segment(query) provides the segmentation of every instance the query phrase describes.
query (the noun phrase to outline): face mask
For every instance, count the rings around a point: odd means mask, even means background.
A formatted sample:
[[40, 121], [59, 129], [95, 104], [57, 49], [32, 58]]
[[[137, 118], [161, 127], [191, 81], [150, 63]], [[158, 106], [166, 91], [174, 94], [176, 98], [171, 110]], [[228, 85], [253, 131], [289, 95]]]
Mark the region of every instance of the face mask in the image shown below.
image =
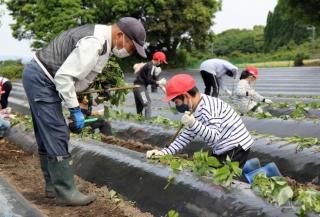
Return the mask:
[[[112, 52], [116, 57], [120, 58], [124, 58], [130, 56], [130, 55], [127, 50], [123, 47], [124, 48], [119, 49], [116, 47], [115, 46], [112, 50]], [[123, 37], [123, 46], [124, 44], [124, 35]], [[117, 45], [117, 40], [116, 43]]]
[[177, 111], [181, 113], [185, 113], [186, 111], [190, 111], [190, 109], [191, 105], [190, 105], [183, 103], [182, 104], [178, 106], [177, 104], [176, 107]]
[[185, 112], [190, 110], [189, 106], [186, 104], [182, 104], [178, 106], [177, 104], [176, 107], [177, 111], [181, 113], [185, 113]]

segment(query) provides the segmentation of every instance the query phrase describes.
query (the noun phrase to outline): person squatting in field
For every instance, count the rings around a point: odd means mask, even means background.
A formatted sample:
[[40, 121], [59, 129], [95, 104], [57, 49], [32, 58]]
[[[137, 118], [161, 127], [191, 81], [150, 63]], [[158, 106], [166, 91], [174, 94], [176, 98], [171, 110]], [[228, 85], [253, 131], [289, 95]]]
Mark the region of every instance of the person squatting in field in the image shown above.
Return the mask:
[[247, 66], [241, 74], [240, 79], [235, 90], [235, 101], [239, 106], [239, 108], [241, 115], [249, 111], [263, 113], [263, 109], [259, 106], [261, 102], [269, 104], [273, 103], [272, 102], [271, 100], [266, 98], [258, 93], [255, 89], [256, 79], [258, 78], [259, 74], [258, 70], [256, 67], [252, 66]]
[[231, 106], [218, 98], [206, 95], [207, 94], [201, 94], [196, 86], [196, 82], [190, 75], [184, 74], [179, 74], [168, 80], [166, 87], [166, 96], [163, 101], [168, 101], [170, 100], [174, 102], [178, 111], [184, 114], [181, 119], [182, 124], [186, 127], [184, 130], [168, 147], [161, 150], [149, 150], [146, 155], [147, 158], [158, 157], [168, 154], [176, 154], [183, 150], [189, 142], [197, 136], [205, 142], [207, 146], [211, 148], [209, 155], [214, 156], [220, 161], [224, 162], [228, 155], [232, 161], [238, 161], [240, 166], [242, 167], [246, 161], [249, 155], [250, 149], [254, 142], [250, 134], [246, 128], [240, 116], [235, 112]]

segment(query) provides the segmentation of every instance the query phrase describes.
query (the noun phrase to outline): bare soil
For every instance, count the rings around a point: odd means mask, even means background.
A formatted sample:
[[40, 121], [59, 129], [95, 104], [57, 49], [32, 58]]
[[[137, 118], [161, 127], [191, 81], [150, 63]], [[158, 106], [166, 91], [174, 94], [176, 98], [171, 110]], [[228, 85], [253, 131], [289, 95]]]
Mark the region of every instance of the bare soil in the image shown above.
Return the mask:
[[143, 153], [144, 153], [149, 150], [150, 150], [157, 148], [149, 144], [145, 144], [134, 140], [126, 140], [120, 139], [116, 137], [112, 136], [105, 136], [101, 134], [102, 136], [102, 141], [106, 143], [115, 145], [127, 148], [128, 149]]
[[119, 196], [110, 197], [109, 190], [105, 187], [98, 187], [91, 183], [85, 181], [78, 177], [76, 177], [76, 182], [80, 189], [82, 189], [83, 193], [88, 193], [93, 192], [97, 194], [97, 200], [88, 206], [78, 207], [69, 207], [57, 205], [55, 199], [49, 199], [44, 197], [44, 182], [38, 161], [38, 157], [36, 156], [30, 155], [4, 139], [0, 139], [0, 176], [4, 177], [9, 183], [13, 186], [30, 202], [36, 207], [46, 216], [90, 217], [104, 216], [111, 217], [123, 217], [127, 216], [134, 217], [151, 217], [151, 213], [143, 213], [137, 208], [136, 208], [132, 202], [125, 201]]

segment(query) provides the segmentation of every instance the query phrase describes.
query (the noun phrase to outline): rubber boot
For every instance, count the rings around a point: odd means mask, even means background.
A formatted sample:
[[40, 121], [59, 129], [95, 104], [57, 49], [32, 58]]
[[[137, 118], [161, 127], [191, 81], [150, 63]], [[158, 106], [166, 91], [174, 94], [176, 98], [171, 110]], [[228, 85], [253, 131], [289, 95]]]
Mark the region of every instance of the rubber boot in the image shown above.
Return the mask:
[[52, 183], [50, 175], [48, 169], [48, 160], [47, 155], [39, 155], [41, 169], [45, 180], [45, 197], [48, 198], [54, 198], [55, 196], [54, 188]]
[[71, 162], [72, 162], [70, 158], [59, 161], [53, 161], [49, 160], [48, 166], [55, 192], [58, 203], [62, 205], [71, 206], [81, 206], [88, 205], [96, 199], [96, 195], [95, 194], [87, 196], [81, 193], [76, 187], [74, 181], [74, 174], [71, 167]]

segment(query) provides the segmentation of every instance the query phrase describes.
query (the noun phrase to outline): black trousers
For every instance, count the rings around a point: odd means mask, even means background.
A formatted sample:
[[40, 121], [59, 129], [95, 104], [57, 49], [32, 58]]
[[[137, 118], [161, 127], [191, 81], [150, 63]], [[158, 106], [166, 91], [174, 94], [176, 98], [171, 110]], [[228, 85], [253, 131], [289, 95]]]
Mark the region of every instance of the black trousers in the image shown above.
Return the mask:
[[1, 95], [1, 108], [3, 109], [7, 108], [8, 104], [8, 100], [10, 93], [12, 89], [12, 85], [10, 81], [7, 81], [3, 84], [2, 89], [4, 92], [5, 90], [5, 93]]
[[242, 168], [247, 160], [248, 158], [249, 152], [250, 154], [250, 149], [249, 149], [246, 151], [239, 146], [235, 148], [220, 155], [216, 155], [211, 152], [210, 156], [216, 157], [221, 163], [225, 161], [228, 155], [231, 160], [231, 161], [235, 161], [239, 162], [239, 167]]
[[[200, 73], [202, 77], [203, 81], [205, 85], [205, 93], [206, 95], [210, 95], [214, 97], [218, 97], [219, 93], [219, 83], [215, 75], [212, 74], [206, 71], [201, 70]], [[211, 93], [211, 89], [212, 87], [212, 91]]]

